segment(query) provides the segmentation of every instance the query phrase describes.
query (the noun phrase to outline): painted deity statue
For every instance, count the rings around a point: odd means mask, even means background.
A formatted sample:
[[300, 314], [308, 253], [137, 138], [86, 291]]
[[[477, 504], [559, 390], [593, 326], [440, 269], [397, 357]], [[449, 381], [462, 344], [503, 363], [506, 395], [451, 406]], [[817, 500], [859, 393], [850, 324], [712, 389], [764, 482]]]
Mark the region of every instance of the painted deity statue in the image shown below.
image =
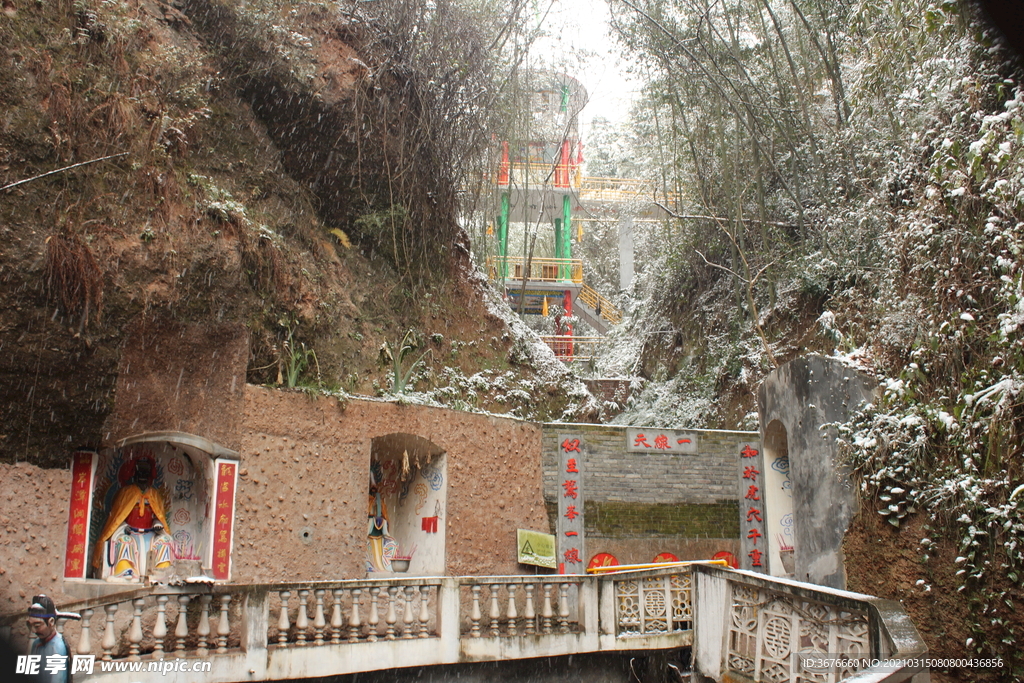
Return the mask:
[[155, 464], [150, 456], [142, 456], [129, 461], [130, 479], [118, 492], [113, 502], [110, 513], [96, 543], [92, 564], [107, 580], [139, 580], [151, 571], [169, 567], [174, 559], [173, 541], [170, 535], [171, 529], [167, 521], [164, 501], [161, 492], [152, 485], [155, 475]]
[[368, 520], [367, 539], [367, 562], [369, 571], [391, 572], [391, 561], [397, 552], [398, 545], [394, 538], [389, 535], [387, 506], [383, 500], [379, 487], [371, 481], [369, 493], [367, 516]]

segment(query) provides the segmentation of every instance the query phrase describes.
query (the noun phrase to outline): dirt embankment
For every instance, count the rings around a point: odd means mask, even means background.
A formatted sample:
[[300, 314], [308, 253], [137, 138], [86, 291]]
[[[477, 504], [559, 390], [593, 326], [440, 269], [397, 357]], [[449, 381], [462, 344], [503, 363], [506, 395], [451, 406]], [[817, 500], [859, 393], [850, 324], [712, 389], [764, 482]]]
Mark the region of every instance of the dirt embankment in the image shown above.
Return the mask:
[[[986, 632], [985, 640], [999, 641], [1007, 624], [1021, 626], [1022, 616], [1000, 600], [986, 599], [986, 595], [1009, 594], [1011, 602], [1020, 602], [1024, 595], [1003, 572], [992, 572], [983, 584], [967, 592], [959, 590], [961, 582], [957, 574], [962, 565], [956, 562], [958, 555], [955, 539], [944, 538], [938, 531], [928, 528], [920, 515], [912, 516], [898, 530], [865, 504], [852, 524], [844, 542], [849, 589], [901, 602], [929, 647], [929, 657], [940, 659], [993, 658], [992, 652], [978, 652], [976, 645], [983, 640], [978, 631]], [[968, 668], [931, 670], [931, 679], [938, 683], [967, 683], [1017, 680], [1006, 660], [1004, 668]], [[929, 539], [930, 543], [922, 544], [922, 539]]]
[[[437, 234], [447, 235], [444, 254], [415, 278], [358, 226], [373, 225], [385, 199], [383, 165], [364, 162], [386, 157], [386, 144], [353, 137], [363, 126], [352, 95], [367, 86], [378, 100], [390, 96], [378, 83], [366, 86], [367, 63], [352, 45], [356, 35], [342, 17], [314, 8], [248, 3], [249, 15], [231, 4], [193, 2], [174, 7], [157, 2], [110, 3], [61, 1], [53, 3], [9, 2], [0, 23], [0, 187], [59, 169], [66, 169], [0, 192], [0, 459], [62, 467], [73, 447], [104, 443], [104, 423], [114, 402], [123, 346], [134, 330], [203, 324], [244, 326], [249, 334], [248, 381], [313, 386], [370, 394], [387, 385], [387, 374], [376, 364], [380, 345], [414, 329], [434, 346], [427, 364], [455, 367], [467, 376], [486, 368], [508, 370], [506, 326], [486, 311], [479, 286], [470, 279], [469, 253], [449, 212], [434, 210]], [[556, 416], [567, 401], [563, 395], [544, 396]], [[531, 377], [530, 367], [511, 368]]]

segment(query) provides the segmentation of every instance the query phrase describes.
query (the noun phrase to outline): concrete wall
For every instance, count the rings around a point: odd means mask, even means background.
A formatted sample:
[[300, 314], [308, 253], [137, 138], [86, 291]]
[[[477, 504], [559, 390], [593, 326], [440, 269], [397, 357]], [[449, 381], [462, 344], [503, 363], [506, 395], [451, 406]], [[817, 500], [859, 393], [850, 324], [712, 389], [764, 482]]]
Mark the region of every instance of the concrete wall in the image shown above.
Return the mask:
[[845, 588], [846, 582], [842, 553], [842, 540], [858, 504], [857, 492], [852, 488], [847, 471], [838, 461], [833, 430], [821, 430], [822, 425], [845, 421], [864, 403], [872, 400], [875, 383], [857, 371], [835, 360], [813, 355], [792, 361], [778, 368], [764, 380], [758, 392], [760, 422], [763, 428], [778, 420], [785, 433], [774, 435], [772, 441], [777, 442], [784, 436], [789, 459], [792, 496], [795, 571], [794, 578], [836, 588]]
[[62, 581], [71, 476], [70, 470], [43, 469], [23, 463], [12, 465], [0, 464], [0, 479], [3, 483], [3, 490], [0, 494], [0, 614], [27, 610], [31, 596], [42, 592], [59, 601], [72, 599], [63, 590]]
[[[300, 393], [247, 386], [243, 426], [234, 566], [235, 581], [309, 580], [363, 576], [371, 441], [376, 437], [397, 433], [414, 434], [444, 450], [447, 469], [447, 503], [438, 530], [446, 535], [446, 574], [454, 575], [521, 573], [516, 557], [516, 528], [545, 528], [547, 521], [541, 495], [540, 428], [530, 423], [451, 410], [368, 400], [352, 400], [342, 403], [333, 398], [312, 398]], [[299, 537], [303, 529], [311, 533], [304, 539]], [[416, 539], [398, 539], [409, 545]]]
[[336, 683], [489, 683], [495, 681], [528, 681], [532, 683], [635, 683], [637, 674], [652, 676], [648, 680], [672, 680], [665, 677], [665, 662], [679, 658], [677, 653], [666, 654], [658, 652], [642, 651], [634, 653], [593, 653], [564, 657], [549, 657], [526, 660], [459, 664], [384, 670], [336, 677], [332, 680]]
[[[516, 528], [547, 529], [548, 520], [542, 500], [541, 431], [537, 425], [515, 420], [448, 410], [375, 401], [310, 397], [300, 392], [241, 385], [245, 409], [238, 415], [226, 414], [223, 419], [240, 427], [233, 441], [239, 445], [240, 457], [232, 582], [258, 582], [358, 578], [365, 576], [366, 509], [372, 438], [398, 432], [424, 437], [445, 452], [447, 502], [437, 532], [445, 534], [446, 574], [519, 574], [526, 570], [516, 562]], [[4, 490], [0, 497], [0, 614], [27, 609], [27, 597], [43, 591], [62, 603], [92, 594], [86, 587], [66, 585], [62, 577], [71, 479], [69, 471], [0, 464]], [[162, 426], [177, 424], [173, 410]], [[433, 516], [433, 508], [420, 513]], [[102, 586], [120, 590], [125, 586]]]
[[[123, 350], [114, 407], [105, 426], [107, 444], [147, 431], [185, 431], [240, 452], [233, 579], [237, 581], [307, 580], [363, 576], [368, 482], [372, 438], [399, 433], [428, 439], [445, 453], [447, 506], [443, 517], [448, 574], [517, 573], [515, 528], [546, 526], [546, 514], [541, 503], [540, 430], [529, 423], [456, 411], [367, 400], [352, 400], [344, 404], [333, 398], [309, 398], [304, 393], [247, 386], [244, 382], [248, 353], [248, 333], [242, 326], [203, 327], [139, 318]], [[409, 538], [401, 550], [409, 551], [416, 540]]]
[[543, 426], [544, 499], [552, 516], [561, 490], [557, 462], [560, 434], [573, 433], [583, 442], [586, 469], [583, 478], [586, 493], [585, 520], [588, 560], [599, 552], [612, 553], [622, 564], [650, 562], [660, 552], [670, 552], [682, 559], [707, 559], [720, 550], [739, 553], [739, 517], [736, 481], [738, 469], [738, 444], [757, 439], [757, 433], [713, 430], [687, 430], [697, 436], [697, 453], [630, 452], [628, 431], [633, 428], [623, 426], [548, 424]]

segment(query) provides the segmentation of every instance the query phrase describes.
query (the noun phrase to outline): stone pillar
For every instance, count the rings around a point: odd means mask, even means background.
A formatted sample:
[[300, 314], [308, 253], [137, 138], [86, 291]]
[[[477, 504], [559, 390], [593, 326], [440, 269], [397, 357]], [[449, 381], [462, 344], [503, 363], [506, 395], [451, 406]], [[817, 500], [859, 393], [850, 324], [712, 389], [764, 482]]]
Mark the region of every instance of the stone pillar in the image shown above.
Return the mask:
[[619, 284], [620, 290], [628, 290], [632, 286], [634, 275], [634, 238], [633, 233], [634, 223], [631, 215], [620, 218], [618, 225], [619, 235]]
[[794, 555], [794, 579], [841, 589], [845, 588], [846, 579], [841, 542], [858, 505], [858, 496], [850, 481], [848, 470], [839, 463], [834, 429], [821, 430], [823, 425], [846, 421], [865, 403], [873, 400], [874, 382], [856, 370], [835, 360], [816, 355], [796, 359], [778, 368], [764, 380], [758, 391], [761, 430], [776, 421], [785, 429], [792, 488]]

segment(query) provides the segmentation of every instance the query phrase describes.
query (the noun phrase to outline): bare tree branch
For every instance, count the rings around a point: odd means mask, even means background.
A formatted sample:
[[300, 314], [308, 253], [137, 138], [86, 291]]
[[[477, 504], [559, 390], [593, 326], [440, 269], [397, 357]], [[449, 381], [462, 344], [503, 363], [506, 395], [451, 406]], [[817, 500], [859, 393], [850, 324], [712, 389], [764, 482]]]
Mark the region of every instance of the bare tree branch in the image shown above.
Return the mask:
[[49, 176], [101, 161], [127, 155], [128, 151], [116, 154], [102, 157], [78, 163], [57, 169], [32, 177], [11, 183], [0, 188], [0, 191], [7, 190], [23, 184]]
[[[695, 219], [710, 220], [718, 222], [729, 220], [721, 217], [708, 215], [686, 214], [680, 214], [673, 211], [658, 201], [652, 202], [660, 208], [668, 213], [672, 218], [681, 219]], [[794, 224], [771, 221], [763, 221], [758, 219], [748, 218], [741, 218], [740, 220], [745, 223], [749, 223], [762, 224], [791, 229], [798, 229], [799, 226]]]

